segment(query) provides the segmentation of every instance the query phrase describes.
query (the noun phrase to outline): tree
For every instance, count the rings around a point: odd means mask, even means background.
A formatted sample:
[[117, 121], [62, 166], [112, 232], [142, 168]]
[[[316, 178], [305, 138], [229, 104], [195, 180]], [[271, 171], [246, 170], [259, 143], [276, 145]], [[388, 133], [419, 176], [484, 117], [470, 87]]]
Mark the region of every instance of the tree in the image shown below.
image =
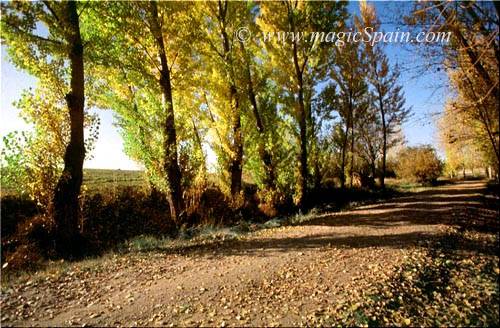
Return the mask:
[[338, 31], [341, 27], [345, 18], [345, 3], [339, 2], [311, 2], [290, 0], [281, 2], [265, 2], [260, 5], [261, 13], [258, 18], [258, 23], [264, 34], [272, 34], [279, 30], [282, 34], [280, 38], [274, 36], [264, 44], [270, 57], [270, 64], [276, 68], [275, 73], [276, 82], [283, 87], [284, 98], [289, 102], [285, 105], [292, 107], [292, 116], [295, 120], [298, 127], [298, 169], [295, 200], [297, 205], [302, 208], [305, 204], [308, 179], [307, 119], [310, 108], [306, 102], [307, 94], [312, 95], [312, 90], [317, 82], [317, 78], [321, 76], [320, 64], [328, 56], [327, 45], [314, 38], [310, 43], [304, 39], [308, 37], [305, 32], [313, 31], [326, 33]]
[[331, 109], [338, 113], [342, 127], [341, 138], [341, 153], [340, 178], [341, 188], [345, 187], [346, 176], [347, 156], [350, 149], [350, 165], [349, 172], [351, 187], [352, 187], [354, 168], [354, 150], [356, 138], [356, 131], [357, 124], [365, 114], [368, 105], [367, 98], [367, 86], [365, 81], [366, 73], [366, 66], [364, 59], [357, 43], [347, 43], [342, 48], [337, 48], [335, 59], [329, 72], [330, 77], [332, 81], [325, 89], [322, 94], [324, 104]]
[[[203, 37], [204, 46], [200, 50], [204, 64], [211, 76], [205, 80], [208, 87], [208, 92], [204, 94], [206, 106], [209, 111], [214, 124], [218, 140], [221, 144], [215, 147], [223, 172], [229, 176], [229, 191], [232, 197], [236, 198], [240, 193], [242, 186], [243, 154], [244, 142], [242, 124], [242, 109], [244, 100], [240, 90], [245, 89], [241, 84], [239, 77], [248, 75], [248, 66], [244, 60], [240, 43], [234, 36], [239, 26], [245, 26], [251, 17], [250, 8], [243, 3], [232, 2], [220, 0], [220, 1], [203, 3], [199, 8], [205, 15], [200, 23], [204, 31]], [[247, 67], [243, 72], [241, 67]]]
[[358, 147], [360, 154], [360, 156], [368, 166], [370, 175], [369, 184], [373, 186], [377, 175], [377, 166], [382, 150], [383, 138], [380, 120], [380, 116], [377, 110], [376, 106], [372, 105], [373, 97], [369, 101], [369, 105], [363, 116], [359, 118], [358, 127], [359, 134]]
[[[10, 56], [15, 65], [42, 80], [47, 84], [53, 84], [58, 91], [64, 93], [70, 120], [70, 138], [65, 150], [63, 171], [56, 186], [52, 202], [54, 219], [57, 229], [57, 246], [60, 252], [66, 255], [70, 255], [78, 250], [79, 222], [80, 213], [79, 198], [83, 175], [83, 163], [85, 156], [84, 132], [85, 83], [84, 64], [84, 42], [82, 38], [80, 27], [80, 19], [85, 10], [79, 3], [73, 1], [55, 2], [16, 2], [2, 3], [2, 39], [7, 43]], [[47, 31], [46, 36], [37, 29], [37, 24], [43, 24]]]
[[[399, 70], [397, 66], [391, 68], [387, 57], [383, 51], [381, 42], [374, 45], [365, 41], [364, 47], [368, 62], [369, 72], [369, 80], [374, 93], [382, 127], [382, 167], [380, 177], [381, 188], [385, 188], [385, 181], [388, 149], [391, 147], [391, 136], [397, 135], [402, 124], [408, 117], [410, 113], [410, 109], [405, 107], [404, 96], [402, 90], [402, 86], [398, 84], [399, 74]], [[356, 24], [358, 31], [363, 31], [367, 27], [372, 27], [374, 32], [380, 29], [380, 23], [376, 16], [374, 7], [369, 5], [365, 2], [360, 2], [360, 7], [361, 17], [355, 19]]]
[[[179, 165], [179, 152], [187, 138], [191, 138], [190, 142], [199, 137], [198, 130], [193, 131], [194, 116], [189, 114], [189, 109], [196, 110], [197, 104], [189, 101], [195, 98], [192, 84], [196, 76], [196, 62], [192, 59], [194, 50], [192, 44], [194, 29], [183, 28], [193, 23], [189, 14], [194, 4], [167, 2], [141, 2], [123, 3], [98, 3], [93, 10], [94, 18], [102, 23], [95, 26], [94, 34], [99, 35], [102, 44], [106, 44], [99, 56], [101, 88], [99, 102], [101, 107], [115, 110], [125, 143], [125, 151], [133, 158], [144, 164], [150, 181], [154, 188], [166, 194], [170, 209], [170, 216], [176, 223], [180, 223], [185, 215], [185, 205], [183, 197], [183, 169]], [[184, 117], [180, 124], [176, 122], [176, 117]], [[186, 77], [189, 72], [194, 72], [191, 79]]]
[[265, 105], [266, 98], [261, 95], [260, 99], [261, 101], [258, 100], [259, 93], [269, 87], [266, 76], [263, 76], [262, 68], [260, 68], [260, 73], [258, 67], [253, 59], [255, 57], [252, 52], [248, 50], [249, 46], [245, 46], [244, 41], [240, 41], [241, 50], [244, 58], [245, 72], [245, 77], [246, 93], [251, 107], [256, 129], [258, 135], [257, 139], [257, 152], [263, 165], [264, 171], [264, 177], [263, 182], [265, 190], [271, 194], [275, 192], [276, 186], [276, 176], [275, 167], [271, 150], [266, 145], [267, 136], [269, 135], [269, 127], [265, 123], [265, 118], [262, 112], [262, 105]]

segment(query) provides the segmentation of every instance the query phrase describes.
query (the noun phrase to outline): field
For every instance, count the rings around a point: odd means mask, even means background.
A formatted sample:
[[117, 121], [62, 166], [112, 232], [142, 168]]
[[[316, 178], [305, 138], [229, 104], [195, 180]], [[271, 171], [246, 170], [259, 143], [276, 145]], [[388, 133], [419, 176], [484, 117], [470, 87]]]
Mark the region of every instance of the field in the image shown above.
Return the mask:
[[143, 171], [133, 170], [123, 170], [101, 169], [84, 169], [84, 179], [83, 184], [88, 192], [93, 193], [105, 190], [115, 190], [126, 187], [135, 187], [142, 188], [146, 186], [146, 182]]
[[[83, 180], [82, 189], [91, 194], [107, 191], [107, 192], [111, 191], [116, 192], [118, 189], [122, 189], [128, 187], [141, 188], [146, 187], [146, 182], [143, 171], [135, 170], [129, 170], [97, 169], [84, 169], [83, 172], [84, 176]], [[15, 195], [19, 192], [14, 189], [6, 185], [2, 185], [1, 194], [2, 196]]]

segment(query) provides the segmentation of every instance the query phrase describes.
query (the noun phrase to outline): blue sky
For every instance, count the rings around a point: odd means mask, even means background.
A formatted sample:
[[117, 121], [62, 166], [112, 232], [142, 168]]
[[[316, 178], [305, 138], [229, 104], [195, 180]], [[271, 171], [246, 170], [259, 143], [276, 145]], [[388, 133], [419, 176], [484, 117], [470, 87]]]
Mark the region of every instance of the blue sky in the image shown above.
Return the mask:
[[[386, 49], [391, 63], [397, 63], [410, 70], [403, 72], [400, 81], [403, 85], [406, 98], [406, 104], [413, 108], [413, 115], [403, 126], [403, 132], [409, 145], [425, 144], [433, 144], [437, 147], [436, 131], [432, 116], [442, 110], [446, 97], [446, 77], [442, 71], [437, 73], [430, 72], [416, 76], [416, 72], [411, 69], [412, 65], [416, 66], [421, 64], [422, 60], [416, 52], [399, 45], [391, 45]], [[5, 45], [2, 45], [1, 54], [0, 112], [0, 133], [2, 137], [12, 131], [30, 129], [19, 117], [16, 108], [11, 104], [20, 97], [22, 90], [36, 85], [36, 79], [17, 69], [7, 59]], [[121, 137], [113, 123], [113, 113], [108, 110], [98, 110], [101, 121], [99, 140], [93, 153], [93, 159], [86, 161], [84, 167], [91, 168], [136, 169], [141, 168], [138, 164], [128, 158], [123, 152], [123, 146]], [[394, 21], [401, 17], [401, 12], [408, 9], [411, 3], [393, 2], [376, 2], [375, 6], [380, 19], [383, 23], [382, 29], [386, 31], [395, 30]], [[348, 7], [350, 12], [358, 13], [358, 2], [351, 2]]]

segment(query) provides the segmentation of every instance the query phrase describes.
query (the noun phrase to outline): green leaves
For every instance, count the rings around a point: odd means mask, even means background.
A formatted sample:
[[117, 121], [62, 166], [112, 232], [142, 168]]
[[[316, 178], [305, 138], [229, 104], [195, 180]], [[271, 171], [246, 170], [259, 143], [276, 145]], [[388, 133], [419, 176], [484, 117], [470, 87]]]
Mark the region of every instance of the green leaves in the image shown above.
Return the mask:
[[[13, 132], [3, 138], [3, 148], [0, 157], [2, 165], [2, 184], [20, 193], [29, 195], [41, 208], [47, 208], [52, 198], [52, 193], [63, 166], [63, 158], [70, 134], [70, 124], [65, 102], [58, 92], [44, 84], [39, 86], [34, 90], [25, 90], [20, 99], [15, 103], [20, 115], [33, 128], [28, 132]], [[85, 140], [86, 154], [88, 159], [98, 137], [99, 117], [87, 111], [85, 119], [84, 126], [87, 130], [87, 136]]]

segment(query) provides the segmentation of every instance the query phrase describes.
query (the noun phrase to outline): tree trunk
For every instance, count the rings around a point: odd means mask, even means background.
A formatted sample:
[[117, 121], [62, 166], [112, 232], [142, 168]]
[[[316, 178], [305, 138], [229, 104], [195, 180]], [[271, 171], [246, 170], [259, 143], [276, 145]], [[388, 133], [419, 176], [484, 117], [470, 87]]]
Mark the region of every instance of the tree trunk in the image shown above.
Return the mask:
[[241, 126], [240, 111], [237, 90], [233, 83], [230, 87], [230, 100], [233, 116], [232, 124], [233, 136], [233, 152], [231, 161], [230, 165], [231, 183], [231, 195], [234, 197], [238, 195], [241, 190], [242, 184], [242, 170], [243, 150], [243, 146]]
[[56, 186], [53, 201], [53, 212], [57, 235], [56, 246], [61, 255], [66, 257], [76, 255], [80, 250], [78, 245], [80, 212], [79, 197], [83, 176], [83, 164], [85, 156], [84, 133], [84, 104], [85, 100], [83, 46], [80, 33], [79, 20], [75, 2], [69, 1], [67, 5], [66, 20], [67, 18], [70, 68], [71, 72], [70, 83], [70, 90], [66, 97], [70, 120], [70, 140], [66, 148], [64, 158], [64, 168]]
[[380, 178], [380, 184], [382, 189], [385, 189], [386, 163], [387, 153], [387, 127], [385, 115], [385, 111], [383, 105], [383, 100], [380, 96], [380, 91], [379, 93], [379, 103], [381, 116], [382, 128], [383, 137], [382, 154], [382, 170]]
[[370, 166], [371, 167], [372, 181], [373, 186], [375, 185], [376, 171], [376, 167], [375, 160], [372, 160]]
[[299, 176], [297, 185], [298, 191], [297, 205], [302, 209], [305, 205], [304, 203], [306, 198], [307, 178], [307, 131], [306, 116], [303, 95], [303, 87], [302, 84], [299, 88], [299, 118], [300, 140], [299, 168]]
[[163, 147], [165, 152], [164, 157], [164, 169], [167, 175], [167, 179], [168, 191], [167, 196], [169, 204], [171, 217], [174, 222], [179, 223], [184, 215], [185, 206], [182, 193], [181, 178], [181, 174], [178, 162], [177, 154], [176, 133], [173, 102], [170, 76], [170, 72], [167, 59], [165, 46], [161, 30], [161, 26], [158, 20], [158, 14], [157, 3], [154, 1], [150, 3], [151, 7], [151, 30], [155, 39], [161, 66], [160, 73], [160, 85], [162, 92], [163, 100], [163, 104], [165, 112], [165, 120], [163, 125], [164, 139]]
[[297, 50], [297, 46], [294, 40], [293, 49], [293, 57], [296, 76], [298, 89], [298, 110], [297, 117], [299, 125], [300, 134], [299, 141], [300, 148], [299, 155], [299, 175], [297, 181], [297, 198], [296, 203], [299, 208], [304, 208], [307, 189], [307, 171], [308, 173], [307, 164], [307, 124], [306, 120], [307, 118], [304, 100], [304, 94], [303, 73], [299, 66]]
[[354, 144], [355, 140], [354, 131], [354, 122], [352, 119], [351, 132], [351, 143], [350, 145], [351, 147], [350, 151], [351, 149], [350, 169], [350, 185], [351, 189], [353, 187], [354, 169]]
[[348, 140], [349, 129], [347, 125], [342, 146], [341, 153], [341, 170], [340, 175], [341, 173], [340, 179], [341, 185], [341, 189], [345, 189], [345, 173], [346, 155]]
[[230, 174], [230, 191], [233, 198], [240, 193], [242, 186], [243, 142], [241, 126], [241, 119], [240, 106], [238, 97], [238, 93], [234, 79], [234, 70], [231, 55], [230, 39], [225, 28], [226, 24], [225, 20], [226, 18], [228, 1], [219, 1], [218, 2], [218, 18], [220, 23], [222, 42], [224, 53], [224, 60], [229, 70], [228, 74], [229, 90], [229, 101], [232, 117], [232, 151], [228, 169]]
[[271, 191], [275, 190], [275, 175], [271, 152], [266, 149], [265, 144], [265, 130], [259, 110], [255, 92], [253, 85], [250, 63], [243, 42], [240, 42], [240, 45], [245, 57], [246, 63], [246, 69], [248, 85], [248, 95], [254, 117], [256, 121], [256, 125], [259, 136], [259, 141], [258, 150], [259, 156], [262, 162], [264, 167], [265, 175], [264, 183], [266, 190]]

